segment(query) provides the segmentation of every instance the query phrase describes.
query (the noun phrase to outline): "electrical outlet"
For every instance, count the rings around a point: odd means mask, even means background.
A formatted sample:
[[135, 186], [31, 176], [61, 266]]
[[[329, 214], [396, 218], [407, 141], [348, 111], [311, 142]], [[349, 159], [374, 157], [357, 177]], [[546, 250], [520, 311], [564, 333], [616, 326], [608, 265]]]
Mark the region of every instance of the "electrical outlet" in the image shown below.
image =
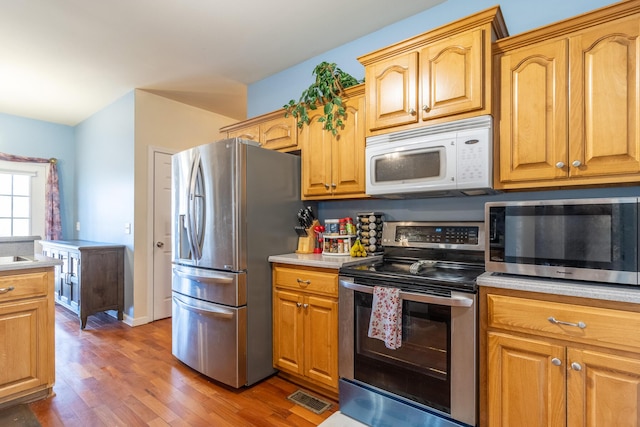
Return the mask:
[[131, 224], [129, 223], [125, 223], [125, 234], [131, 234]]
[[78, 220], [76, 223], [76, 231], [80, 231], [80, 223]]

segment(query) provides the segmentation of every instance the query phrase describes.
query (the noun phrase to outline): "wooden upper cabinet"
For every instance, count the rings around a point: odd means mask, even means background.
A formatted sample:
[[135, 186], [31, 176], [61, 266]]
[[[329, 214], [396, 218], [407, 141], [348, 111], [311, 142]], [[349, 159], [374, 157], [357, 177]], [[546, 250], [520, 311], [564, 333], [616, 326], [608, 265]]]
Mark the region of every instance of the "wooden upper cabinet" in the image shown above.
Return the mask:
[[639, 127], [640, 89], [638, 80], [640, 23], [640, 2], [621, 2], [608, 7], [495, 43], [496, 86], [500, 88], [499, 125], [499, 151], [497, 188], [511, 189], [636, 182], [640, 181], [640, 138]]
[[372, 131], [400, 125], [418, 123], [417, 106], [418, 80], [418, 55], [415, 51], [407, 54], [394, 56], [393, 58], [377, 62], [365, 68], [365, 80], [367, 88], [367, 97], [369, 105], [367, 116], [368, 129]]
[[483, 42], [485, 30], [477, 29], [472, 31], [468, 31], [443, 41], [432, 43], [420, 52], [421, 63], [422, 93], [420, 108], [423, 120], [427, 120], [482, 109], [484, 104], [483, 58], [491, 56], [484, 49]]
[[567, 121], [568, 117], [567, 90], [567, 40], [556, 40], [533, 47], [524, 48], [500, 57], [499, 65], [501, 76], [500, 94], [501, 98], [500, 143], [500, 176], [502, 180], [509, 181], [547, 179], [561, 178], [567, 176], [565, 170], [556, 166], [558, 162], [566, 163], [568, 134]]
[[[631, 17], [600, 25], [592, 29], [570, 37], [570, 91], [572, 96], [570, 122], [570, 140], [583, 142], [570, 145], [569, 160], [571, 164], [569, 170], [570, 176], [583, 177], [603, 175], [635, 174], [640, 172], [640, 142], [638, 116], [640, 106], [638, 73], [640, 64], [638, 55], [640, 31], [640, 13]], [[580, 162], [581, 166], [575, 167], [576, 162]]]
[[295, 118], [291, 116], [285, 117], [285, 111], [282, 109], [231, 125], [220, 129], [220, 133], [226, 133], [228, 138], [238, 137], [259, 142], [262, 147], [269, 149], [287, 152], [298, 150], [297, 133], [297, 124]]
[[460, 20], [363, 56], [357, 59], [365, 66], [365, 77], [367, 104], [367, 136], [388, 132], [391, 127], [395, 130], [406, 129], [463, 118], [493, 113], [491, 94], [492, 79], [491, 42], [507, 35], [506, 27], [499, 7], [494, 7]]
[[321, 116], [322, 109], [314, 110], [310, 115], [310, 124], [300, 129], [298, 137], [302, 155], [302, 199], [315, 200], [365, 197], [365, 102], [363, 84], [352, 88], [348, 88], [344, 96], [343, 103], [346, 113], [343, 126], [335, 136], [323, 129], [323, 123], [318, 121]]

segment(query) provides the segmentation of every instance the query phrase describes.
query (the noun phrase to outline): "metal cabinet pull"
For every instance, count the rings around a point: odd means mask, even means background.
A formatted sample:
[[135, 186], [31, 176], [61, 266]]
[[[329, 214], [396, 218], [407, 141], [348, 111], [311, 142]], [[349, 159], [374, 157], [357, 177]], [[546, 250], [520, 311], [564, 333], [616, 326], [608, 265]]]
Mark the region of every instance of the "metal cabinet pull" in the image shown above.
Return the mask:
[[564, 162], [560, 161], [555, 164], [556, 168], [560, 169], [564, 168], [565, 164]]
[[585, 329], [587, 326], [584, 322], [580, 321], [576, 323], [561, 321], [556, 319], [552, 316], [548, 318], [548, 321], [552, 323], [553, 324], [577, 327], [581, 329]]
[[309, 280], [303, 280], [299, 278], [296, 279], [298, 284], [302, 285], [305, 284], [303, 285], [308, 285], [312, 282]]
[[296, 303], [296, 307], [300, 308], [302, 305], [302, 303], [298, 302]]
[[553, 359], [552, 357], [551, 363], [556, 366], [560, 366], [562, 365], [562, 361], [559, 359], [554, 357]]
[[428, 112], [430, 108], [428, 105], [423, 105], [422, 109], [424, 112]]
[[308, 308], [309, 304], [305, 304], [307, 303], [303, 304], [303, 308], [306, 309]]
[[581, 166], [582, 164], [579, 160], [575, 160], [572, 162], [572, 166], [577, 168]]
[[581, 371], [582, 369], [581, 365], [579, 363], [575, 362], [574, 361], [571, 365], [571, 369], [575, 370], [576, 371]]
[[416, 110], [412, 108], [411, 107], [408, 111], [409, 114], [413, 116], [414, 115], [416, 114]]
[[4, 294], [14, 290], [16, 288], [12, 286], [7, 287], [9, 288], [0, 288], [0, 294]]

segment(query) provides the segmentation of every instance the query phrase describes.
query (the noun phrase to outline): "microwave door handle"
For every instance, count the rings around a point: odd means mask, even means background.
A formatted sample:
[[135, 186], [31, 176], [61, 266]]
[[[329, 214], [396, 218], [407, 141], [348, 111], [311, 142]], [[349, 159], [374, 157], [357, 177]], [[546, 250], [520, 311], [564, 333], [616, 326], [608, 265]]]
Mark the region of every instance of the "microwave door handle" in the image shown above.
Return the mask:
[[[400, 291], [400, 299], [421, 303], [434, 304], [438, 305], [456, 307], [471, 307], [474, 301], [470, 298], [456, 296], [454, 297], [444, 297], [432, 295]], [[355, 283], [341, 281], [341, 286], [359, 292], [373, 294], [373, 286], [360, 285]]]

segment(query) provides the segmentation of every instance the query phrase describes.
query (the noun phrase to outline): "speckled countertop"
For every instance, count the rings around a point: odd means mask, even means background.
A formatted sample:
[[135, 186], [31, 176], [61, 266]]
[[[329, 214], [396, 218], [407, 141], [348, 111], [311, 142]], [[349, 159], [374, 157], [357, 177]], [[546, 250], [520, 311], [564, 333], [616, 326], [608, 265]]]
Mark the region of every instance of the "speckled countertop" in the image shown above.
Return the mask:
[[549, 279], [525, 276], [520, 276], [486, 272], [477, 278], [477, 282], [479, 286], [483, 286], [526, 291], [568, 296], [588, 298], [633, 303], [640, 303], [640, 286], [635, 287], [619, 285], [607, 285], [595, 282], [577, 281], [573, 281], [557, 279]]
[[13, 260], [14, 256], [6, 257], [0, 257], [0, 272], [16, 270], [23, 270], [37, 268], [52, 267], [58, 265], [62, 265], [63, 261], [37, 254], [36, 255], [24, 256], [19, 257], [27, 260], [15, 261]]
[[268, 262], [289, 264], [312, 267], [327, 268], [338, 270], [341, 266], [354, 265], [369, 262], [377, 259], [381, 259], [383, 255], [363, 257], [357, 257], [334, 255], [288, 253], [290, 254], [273, 255], [268, 258]]

